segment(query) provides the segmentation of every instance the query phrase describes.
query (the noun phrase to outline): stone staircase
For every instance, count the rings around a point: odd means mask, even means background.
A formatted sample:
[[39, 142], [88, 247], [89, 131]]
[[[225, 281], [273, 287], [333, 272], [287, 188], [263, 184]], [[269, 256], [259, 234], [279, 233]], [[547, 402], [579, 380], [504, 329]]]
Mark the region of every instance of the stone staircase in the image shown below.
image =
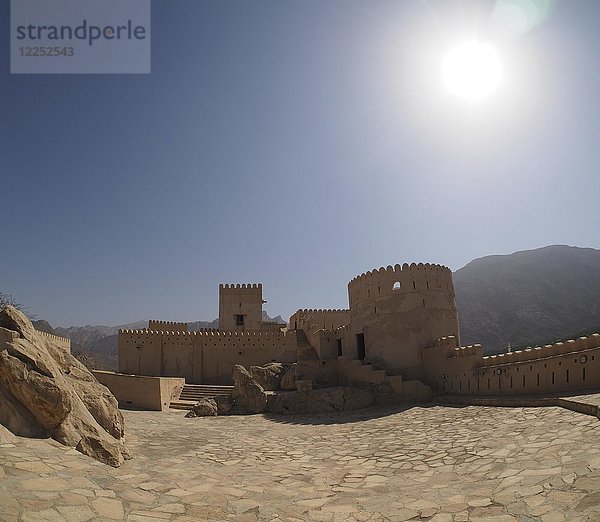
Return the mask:
[[218, 396], [230, 396], [233, 391], [233, 386], [217, 385], [201, 385], [185, 384], [178, 400], [175, 400], [170, 403], [170, 409], [187, 410], [191, 410], [194, 405], [202, 398], [208, 398]]
[[297, 351], [297, 361], [299, 362], [313, 360], [318, 360], [319, 358], [317, 353], [310, 343], [306, 334], [303, 329], [296, 329]]
[[387, 380], [391, 385], [393, 390], [397, 393], [402, 393], [402, 388], [403, 380], [401, 375], [388, 375], [385, 370], [375, 368], [371, 363], [355, 359], [348, 359], [344, 356], [338, 356], [339, 364], [344, 365], [346, 370], [346, 374], [348, 377], [348, 384], [367, 383], [379, 384]]

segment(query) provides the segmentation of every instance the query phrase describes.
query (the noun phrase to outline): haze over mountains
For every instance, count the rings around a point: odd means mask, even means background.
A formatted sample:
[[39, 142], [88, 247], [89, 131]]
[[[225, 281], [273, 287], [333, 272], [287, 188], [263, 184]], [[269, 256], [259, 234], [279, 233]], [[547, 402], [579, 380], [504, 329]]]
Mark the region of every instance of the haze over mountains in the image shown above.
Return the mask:
[[[488, 354], [506, 349], [508, 342], [514, 347], [543, 344], [578, 335], [600, 331], [600, 250], [556, 245], [533, 250], [517, 252], [509, 255], [496, 255], [475, 259], [453, 274], [461, 329], [461, 344], [481, 343]], [[88, 326], [52, 329], [46, 321], [38, 321], [35, 326], [71, 339], [74, 351], [88, 351], [100, 365], [108, 369], [116, 369], [117, 337], [119, 328], [139, 329], [147, 326], [147, 321], [115, 326]], [[218, 318], [213, 321], [199, 321], [188, 323], [190, 331], [218, 327]], [[285, 323], [281, 316], [271, 318], [263, 311], [264, 320]]]
[[453, 274], [461, 329], [461, 344], [481, 343], [487, 352], [506, 347], [509, 342], [513, 346], [535, 345], [552, 342], [577, 334], [600, 330], [600, 250], [556, 245], [533, 250], [517, 252], [510, 255], [482, 257], [471, 262]]

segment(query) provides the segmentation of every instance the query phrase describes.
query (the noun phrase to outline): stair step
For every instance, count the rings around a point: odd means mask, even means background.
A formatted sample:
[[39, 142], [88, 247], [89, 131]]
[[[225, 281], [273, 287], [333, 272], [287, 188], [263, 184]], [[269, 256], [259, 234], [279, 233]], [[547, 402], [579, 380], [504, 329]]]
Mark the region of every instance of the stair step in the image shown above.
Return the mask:
[[182, 410], [191, 410], [196, 403], [198, 401], [194, 401], [176, 400], [178, 401], [173, 401], [169, 404], [171, 409]]
[[230, 396], [233, 391], [233, 386], [225, 385], [199, 385], [185, 384], [178, 400], [173, 401], [169, 404], [171, 409], [184, 410], [191, 410], [196, 403], [201, 399], [219, 396]]

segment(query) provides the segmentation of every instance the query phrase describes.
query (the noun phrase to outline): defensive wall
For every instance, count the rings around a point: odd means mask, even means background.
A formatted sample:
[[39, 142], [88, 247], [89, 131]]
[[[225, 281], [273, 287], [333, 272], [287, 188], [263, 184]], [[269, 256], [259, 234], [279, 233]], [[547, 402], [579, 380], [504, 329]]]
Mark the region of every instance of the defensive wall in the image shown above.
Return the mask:
[[447, 267], [427, 263], [409, 264], [405, 263], [369, 271], [352, 279], [348, 285], [350, 309], [350, 335], [343, 341], [347, 346], [349, 356], [364, 359], [392, 373], [401, 374], [407, 379], [423, 379], [422, 351], [440, 337], [452, 335], [458, 338], [459, 328], [451, 271]]
[[299, 309], [290, 318], [289, 324], [291, 329], [296, 330], [303, 330], [306, 334], [312, 346], [318, 351], [319, 336], [318, 332], [325, 329], [332, 330], [348, 325], [350, 321], [350, 311], [347, 309]]
[[38, 330], [35, 331], [46, 339], [52, 342], [56, 346], [61, 349], [69, 353], [71, 352], [71, 340], [67, 338], [62, 337], [52, 334]]
[[460, 347], [455, 337], [447, 337], [440, 339], [432, 346], [424, 350], [423, 359], [427, 382], [437, 394], [466, 395], [530, 395], [560, 392], [575, 392], [588, 389], [600, 388], [600, 333], [587, 337], [490, 356], [483, 356], [481, 345], [475, 345]]
[[148, 330], [157, 331], [167, 331], [188, 332], [188, 324], [184, 322], [177, 322], [157, 320], [149, 320]]
[[220, 330], [187, 331], [187, 323], [151, 321], [148, 329], [119, 331], [119, 372], [154, 377], [180, 377], [193, 384], [231, 384], [234, 364], [261, 365], [271, 362], [298, 362], [298, 375], [313, 379], [317, 385], [362, 385], [425, 400], [430, 387], [438, 394], [495, 396], [542, 394], [600, 388], [600, 334], [578, 339], [486, 357], [480, 345], [460, 346], [458, 317], [451, 271], [447, 267], [426, 263], [404, 263], [369, 271], [352, 279], [348, 285], [349, 309], [299, 309], [290, 317], [289, 331], [274, 323], [262, 323], [262, 284], [220, 285]]
[[198, 384], [232, 384], [233, 365], [240, 364], [247, 366], [265, 364], [272, 361], [289, 362], [296, 362], [296, 335], [281, 331], [223, 332], [162, 332], [150, 330], [119, 330], [118, 344], [119, 372], [128, 374], [169, 377], [184, 377], [187, 383]]

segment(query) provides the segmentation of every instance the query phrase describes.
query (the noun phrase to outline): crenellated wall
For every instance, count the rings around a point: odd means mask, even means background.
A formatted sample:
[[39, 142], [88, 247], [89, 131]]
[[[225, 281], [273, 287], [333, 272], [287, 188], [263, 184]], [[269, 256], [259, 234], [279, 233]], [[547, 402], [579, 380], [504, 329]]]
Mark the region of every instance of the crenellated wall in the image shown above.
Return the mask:
[[561, 392], [575, 392], [581, 390], [600, 388], [600, 333], [591, 336], [492, 356], [483, 356], [481, 345], [459, 347], [455, 338], [449, 337], [438, 340], [434, 345], [424, 350], [424, 363], [428, 382], [438, 394], [499, 395], [528, 395]]
[[318, 331], [326, 329], [335, 329], [349, 324], [350, 320], [350, 311], [347, 309], [300, 309], [291, 316], [289, 322], [290, 328], [294, 330], [299, 329], [304, 330], [312, 346], [319, 352], [318, 344], [319, 338]]
[[[258, 331], [262, 329], [262, 306], [263, 302], [262, 291], [262, 284], [223, 284], [219, 285], [219, 329], [223, 331]], [[238, 317], [243, 317], [243, 324], [239, 324]]]
[[119, 372], [140, 375], [171, 377], [184, 377], [188, 383], [201, 384], [230, 384], [232, 380], [233, 365], [240, 364], [247, 366], [265, 364], [272, 361], [291, 362], [296, 361], [296, 340], [295, 335], [280, 331], [222, 332], [215, 331], [199, 332], [162, 332], [145, 330], [120, 330], [118, 340]]
[[155, 320], [149, 320], [149, 324], [148, 329], [155, 331], [164, 331], [177, 332], [181, 331], [184, 332], [188, 331], [188, 324], [184, 322], [178, 322]]
[[431, 290], [442, 291], [454, 297], [454, 291], [452, 273], [450, 269], [442, 265], [426, 263], [404, 263], [403, 265], [397, 264], [368, 271], [352, 279], [348, 285], [348, 291], [350, 308], [359, 303], [379, 297], [394, 296], [401, 294], [411, 295], [415, 292], [426, 292]]
[[62, 337], [52, 334], [38, 330], [35, 331], [46, 339], [52, 342], [56, 346], [61, 349], [69, 353], [71, 352], [71, 340], [67, 338]]
[[[451, 271], [446, 267], [434, 264], [405, 264], [369, 271], [352, 279], [348, 285], [351, 335], [356, 338], [349, 342], [348, 353], [367, 360], [392, 373], [402, 374], [406, 379], [423, 379], [422, 350], [441, 337], [450, 335], [458, 337], [459, 327]], [[360, 353], [364, 345], [364, 354]]]

